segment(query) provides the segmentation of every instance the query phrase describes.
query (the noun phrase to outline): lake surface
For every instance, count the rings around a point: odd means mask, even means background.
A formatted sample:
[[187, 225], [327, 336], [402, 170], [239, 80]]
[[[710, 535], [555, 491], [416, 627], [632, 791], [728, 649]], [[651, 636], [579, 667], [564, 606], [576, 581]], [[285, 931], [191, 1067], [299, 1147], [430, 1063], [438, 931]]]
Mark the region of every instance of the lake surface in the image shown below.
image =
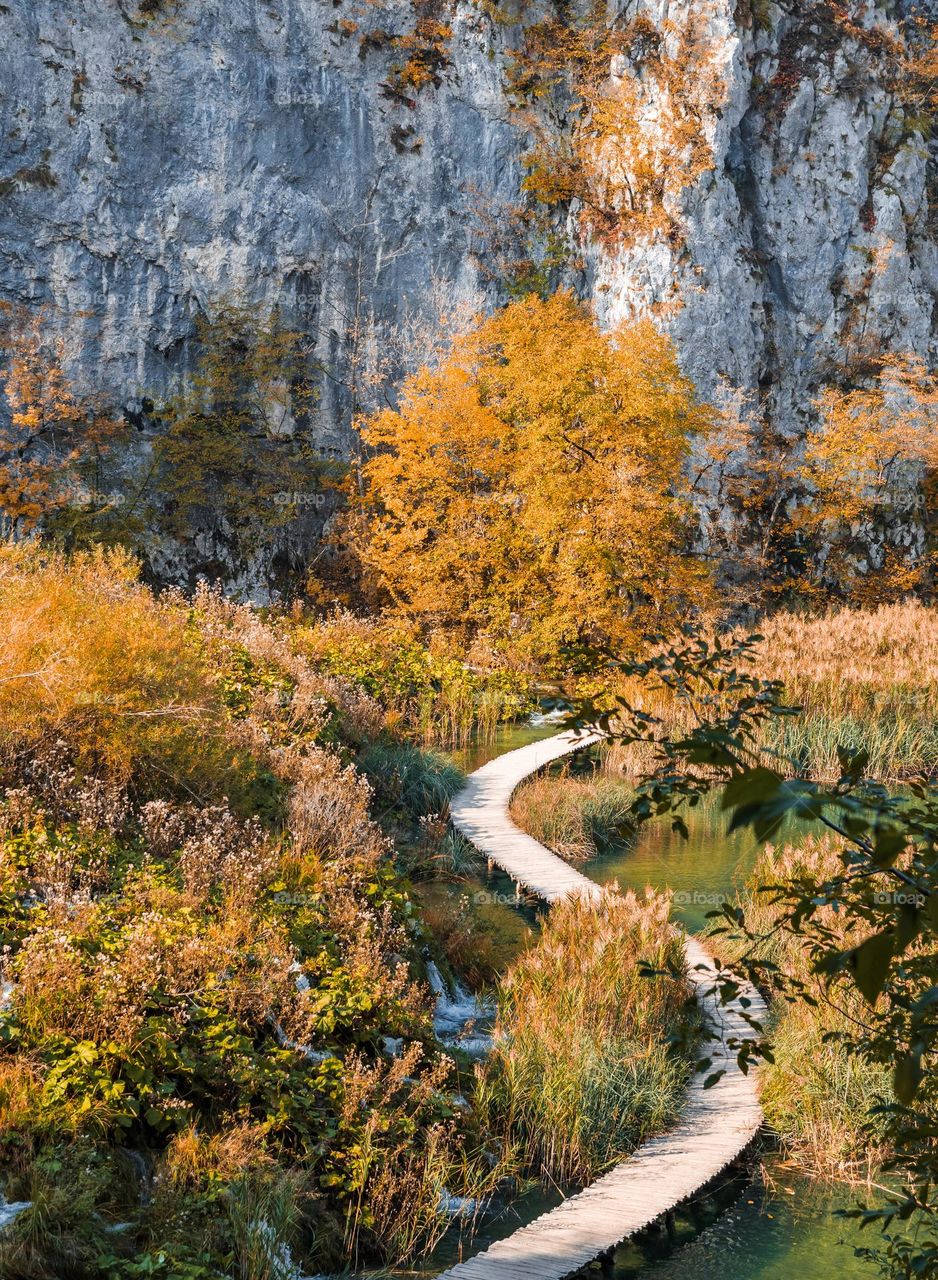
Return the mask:
[[[766, 1156], [767, 1181], [735, 1178], [675, 1216], [673, 1229], [648, 1232], [620, 1247], [602, 1273], [617, 1280], [805, 1280], [871, 1280], [880, 1273], [874, 1264], [854, 1256], [855, 1245], [875, 1246], [875, 1235], [833, 1215], [837, 1209], [853, 1208], [863, 1192], [814, 1182], [782, 1164], [778, 1158]], [[707, 926], [707, 914], [731, 899], [755, 863], [760, 848], [748, 831], [726, 835], [726, 819], [715, 797], [686, 812], [689, 839], [674, 834], [665, 820], [646, 824], [635, 841], [584, 864], [581, 869], [600, 884], [616, 882], [623, 888], [671, 888], [675, 897], [674, 915], [690, 930], [701, 933]], [[467, 772], [499, 754], [557, 733], [556, 725], [504, 727], [494, 741], [452, 754]], [[526, 1197], [491, 1221], [464, 1256], [469, 1256], [552, 1206], [550, 1200], [539, 1195]], [[497, 901], [485, 907], [491, 927], [506, 920], [506, 952], [517, 945], [519, 921], [511, 904], [511, 884], [502, 876], [485, 882]], [[799, 839], [799, 825], [792, 824], [778, 836], [778, 844]], [[452, 1241], [431, 1268], [437, 1271], [454, 1259]], [[524, 923], [534, 922], [530, 906], [521, 908]], [[483, 892], [482, 881], [469, 887], [469, 896]]]

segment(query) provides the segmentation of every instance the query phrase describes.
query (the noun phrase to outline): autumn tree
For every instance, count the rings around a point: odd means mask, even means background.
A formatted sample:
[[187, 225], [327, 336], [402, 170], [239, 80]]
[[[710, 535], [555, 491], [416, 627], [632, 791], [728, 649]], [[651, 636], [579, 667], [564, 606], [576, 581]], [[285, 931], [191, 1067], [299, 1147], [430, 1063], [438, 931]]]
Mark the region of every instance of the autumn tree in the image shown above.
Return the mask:
[[276, 313], [261, 318], [241, 303], [228, 300], [196, 321], [194, 368], [179, 393], [156, 410], [163, 429], [154, 450], [156, 472], [151, 490], [159, 494], [156, 521], [174, 537], [191, 537], [194, 532], [210, 528], [220, 530], [239, 552], [321, 504], [322, 465], [310, 437], [308, 418], [314, 398], [309, 363], [302, 335], [285, 328]]
[[352, 490], [348, 534], [372, 581], [398, 609], [432, 627], [467, 629], [497, 650], [556, 667], [563, 645], [588, 637], [629, 644], [681, 614], [705, 593], [705, 574], [687, 555], [688, 507], [682, 470], [692, 436], [709, 428], [710, 411], [697, 403], [690, 383], [680, 374], [671, 344], [646, 322], [602, 334], [590, 313], [565, 291], [544, 302], [533, 296], [513, 303], [455, 341], [436, 364], [424, 367], [403, 385], [399, 408], [375, 414], [362, 428], [369, 455]]
[[0, 385], [5, 403], [0, 410], [0, 520], [5, 534], [19, 536], [68, 512], [90, 525], [105, 516], [114, 502], [103, 488], [102, 463], [121, 433], [121, 424], [107, 411], [99, 397], [79, 393], [66, 373], [64, 341], [50, 333], [45, 313], [4, 305], [0, 314], [3, 324], [0, 334]]
[[938, 380], [917, 357], [889, 357], [882, 360], [873, 386], [847, 391], [828, 389], [817, 402], [818, 421], [806, 437], [803, 457], [797, 473], [807, 493], [791, 514], [792, 527], [812, 550], [814, 590], [829, 590], [867, 602], [902, 594], [928, 585], [933, 557], [934, 476], [938, 465]]
[[867, 386], [827, 386], [811, 405], [812, 418], [804, 434], [779, 431], [764, 414], [741, 406], [723, 416], [696, 455], [691, 484], [702, 514], [703, 544], [721, 567], [721, 591], [730, 604], [825, 604], [833, 598], [859, 604], [874, 604], [932, 590], [935, 564], [935, 513], [938, 466], [938, 379], [917, 356], [893, 354], [872, 359]]

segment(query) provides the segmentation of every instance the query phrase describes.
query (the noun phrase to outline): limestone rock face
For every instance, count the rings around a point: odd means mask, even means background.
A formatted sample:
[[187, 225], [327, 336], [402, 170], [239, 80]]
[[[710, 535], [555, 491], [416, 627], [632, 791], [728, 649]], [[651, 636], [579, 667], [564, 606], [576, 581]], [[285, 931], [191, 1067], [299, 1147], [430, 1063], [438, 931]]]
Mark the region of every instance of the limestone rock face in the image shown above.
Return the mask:
[[[679, 304], [665, 322], [678, 344], [684, 365], [704, 394], [717, 395], [723, 383], [739, 390], [784, 432], [803, 428], [820, 385], [864, 355], [878, 350], [932, 354], [938, 266], [927, 192], [929, 149], [895, 97], [866, 72], [868, 59], [861, 41], [832, 34], [806, 4], [786, 13], [776, 4], [762, 7], [763, 23], [740, 21], [742, 6], [726, 0], [707, 5], [707, 25], [725, 86], [725, 102], [705, 124], [714, 165], [682, 199], [687, 233], [677, 251], [640, 245], [623, 252], [595, 251], [593, 288], [608, 321], [676, 299]], [[895, 5], [868, 4], [864, 23], [894, 25]], [[680, 0], [666, 8], [677, 23], [701, 4]]]
[[319, 410], [322, 447], [348, 451], [348, 337], [357, 319], [362, 348], [387, 323], [422, 307], [434, 278], [458, 293], [475, 289], [465, 193], [517, 190], [517, 135], [504, 118], [499, 67], [487, 57], [490, 25], [468, 10], [455, 21], [452, 56], [460, 74], [408, 108], [384, 94], [389, 53], [359, 56], [358, 43], [334, 32], [337, 9], [318, 0], [166, 0], [163, 15], [137, 21], [135, 5], [117, 0], [16, 0], [0, 7], [3, 64], [2, 293], [8, 299], [49, 303], [82, 350], [90, 380], [116, 388], [126, 402], [165, 391], [183, 370], [194, 314], [224, 293], [261, 305], [279, 304], [287, 321], [316, 335], [314, 355], [339, 375], [325, 384]]
[[[437, 312], [495, 305], [505, 295], [484, 257], [483, 221], [518, 203], [527, 137], [505, 98], [502, 63], [518, 32], [468, 2], [451, 9], [448, 60], [435, 83], [404, 93], [392, 73], [401, 56], [387, 36], [414, 23], [407, 0], [388, 0], [352, 31], [342, 3], [302, 0], [7, 0], [1, 5], [0, 298], [40, 307], [63, 332], [80, 382], [108, 393], [138, 427], [138, 450], [145, 453], [153, 427], [144, 409], [178, 386], [191, 362], [194, 317], [221, 296], [238, 296], [262, 312], [277, 304], [286, 323], [309, 334], [309, 361], [322, 371], [311, 436], [325, 456], [346, 457], [354, 446], [353, 418], [421, 354], [421, 331]], [[624, 15], [644, 11], [660, 24], [703, 15], [724, 86], [721, 105], [704, 123], [714, 165], [680, 196], [681, 240], [581, 244], [575, 208], [565, 226], [585, 266], [560, 277], [594, 300], [603, 322], [650, 312], [674, 335], [685, 368], [706, 396], [734, 388], [785, 432], [803, 431], [818, 387], [873, 346], [932, 355], [938, 264], [928, 201], [929, 148], [892, 94], [864, 71], [863, 43], [843, 35], [834, 42], [810, 4], [782, 7], [765, 0], [625, 0]], [[202, 528], [189, 546], [153, 544], [153, 572], [186, 580], [206, 569], [258, 599], [267, 593], [271, 555], [300, 561], [323, 527], [318, 508], [279, 546], [236, 564], [222, 529]], [[870, 0], [862, 23], [895, 22], [897, 4]]]

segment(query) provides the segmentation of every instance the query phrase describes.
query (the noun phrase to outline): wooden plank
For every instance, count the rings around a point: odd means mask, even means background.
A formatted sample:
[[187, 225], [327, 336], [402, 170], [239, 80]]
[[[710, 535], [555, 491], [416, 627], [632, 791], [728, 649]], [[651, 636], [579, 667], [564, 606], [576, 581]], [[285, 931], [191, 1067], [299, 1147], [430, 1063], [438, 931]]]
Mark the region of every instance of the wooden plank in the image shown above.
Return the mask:
[[[562, 1280], [680, 1204], [712, 1180], [747, 1147], [761, 1127], [762, 1117], [755, 1080], [741, 1071], [727, 1041], [752, 1034], [739, 1001], [722, 1008], [712, 990], [714, 963], [699, 940], [690, 935], [684, 942], [688, 971], [713, 1037], [706, 1048], [713, 1064], [690, 1080], [681, 1117], [672, 1131], [651, 1139], [604, 1177], [510, 1236], [442, 1274], [438, 1280]], [[601, 888], [514, 825], [507, 813], [512, 795], [519, 783], [553, 761], [598, 741], [600, 737], [570, 731], [498, 757], [471, 775], [450, 806], [454, 826], [515, 881], [550, 903], [575, 895], [596, 901], [603, 895]], [[748, 1014], [758, 1020], [766, 1016], [759, 994], [749, 987], [740, 993], [749, 1000]], [[712, 1088], [704, 1089], [704, 1078], [719, 1066], [725, 1073]]]

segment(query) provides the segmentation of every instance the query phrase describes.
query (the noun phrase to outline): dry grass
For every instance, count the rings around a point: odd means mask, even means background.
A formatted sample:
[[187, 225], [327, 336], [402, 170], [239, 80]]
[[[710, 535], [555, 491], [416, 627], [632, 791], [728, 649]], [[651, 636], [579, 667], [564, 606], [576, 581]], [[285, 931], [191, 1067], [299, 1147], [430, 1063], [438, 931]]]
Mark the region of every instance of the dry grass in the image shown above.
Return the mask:
[[841, 610], [822, 618], [806, 619], [789, 614], [778, 615], [764, 623], [761, 673], [784, 682], [787, 700], [804, 708], [803, 716], [778, 724], [767, 745], [797, 759], [805, 758], [815, 776], [838, 777], [837, 745], [870, 750], [870, 770], [875, 776], [893, 778], [938, 772], [938, 611], [914, 602], [868, 610]]
[[[837, 746], [870, 751], [869, 774], [889, 779], [938, 774], [938, 611], [915, 601], [868, 610], [842, 609], [814, 618], [783, 612], [763, 620], [757, 628], [764, 638], [751, 671], [759, 677], [783, 681], [785, 702], [804, 708], [802, 716], [779, 720], [766, 734], [763, 746], [786, 768], [803, 770], [818, 778], [831, 779], [840, 776]], [[666, 691], [644, 687], [634, 680], [623, 681], [620, 692], [639, 709], [661, 716], [675, 733], [688, 729], [692, 721], [685, 705], [676, 703]], [[644, 744], [611, 747], [606, 760], [610, 772], [636, 775], [654, 766], [654, 755]]]
[[224, 708], [215, 682], [202, 660], [198, 638], [188, 625], [187, 612], [179, 598], [155, 596], [137, 580], [137, 565], [121, 551], [97, 552], [68, 559], [33, 544], [7, 544], [0, 547], [0, 729], [3, 757], [47, 752], [53, 743], [65, 741], [76, 763], [88, 771], [103, 770], [122, 781], [134, 776], [146, 785], [215, 791], [228, 774], [231, 750], [225, 740]]
[[629, 813], [630, 792], [614, 779], [600, 775], [595, 778], [577, 778], [565, 773], [560, 776], [540, 776], [522, 785], [512, 798], [511, 815], [516, 824], [529, 834], [568, 861], [577, 862], [588, 860], [615, 842], [625, 840], [632, 830]]
[[[811, 972], [809, 957], [802, 942], [788, 933], [776, 933], [770, 941], [760, 944], [757, 955], [776, 964], [783, 973], [806, 983], [809, 995], [818, 1003], [813, 1007], [802, 1000], [774, 1005], [771, 1035], [775, 1062], [762, 1067], [760, 1092], [768, 1121], [779, 1133], [791, 1157], [814, 1175], [849, 1180], [867, 1179], [884, 1156], [874, 1128], [870, 1133], [870, 1108], [892, 1095], [888, 1069], [865, 1061], [825, 1035], [840, 1030], [855, 1032], [854, 1019], [863, 1020], [869, 1011], [856, 991], [838, 990], [836, 1003], [831, 1003], [824, 982]], [[831, 837], [809, 838], [797, 846], [765, 849], [740, 898], [748, 927], [758, 933], [769, 933], [782, 910], [771, 902], [772, 893], [760, 892], [760, 886], [778, 885], [803, 876], [826, 879], [843, 871], [838, 854], [839, 843]], [[818, 921], [842, 937], [846, 947], [859, 939], [844, 937], [840, 916], [830, 907], [818, 913]], [[738, 953], [742, 944], [729, 939], [720, 947], [729, 958]]]
[[639, 961], [682, 969], [682, 946], [669, 924], [669, 899], [649, 895], [607, 893], [600, 907], [577, 901], [554, 906], [536, 945], [524, 952], [501, 983], [495, 1050], [482, 1072], [476, 1099], [507, 1143], [517, 1148], [526, 1167], [544, 1179], [565, 1185], [583, 1184], [613, 1166], [647, 1136], [667, 1126], [679, 1107], [688, 1064], [665, 1045], [664, 1038], [686, 1015], [687, 986], [682, 980], [640, 977]]
[[815, 685], [847, 686], [844, 693], [849, 704], [851, 692], [867, 687], [885, 690], [928, 688], [938, 704], [938, 611], [914, 600], [901, 604], [883, 605], [871, 610], [843, 609], [819, 618], [805, 618], [789, 613], [778, 614], [759, 625], [765, 642], [762, 648], [768, 674], [787, 680], [801, 676]]

